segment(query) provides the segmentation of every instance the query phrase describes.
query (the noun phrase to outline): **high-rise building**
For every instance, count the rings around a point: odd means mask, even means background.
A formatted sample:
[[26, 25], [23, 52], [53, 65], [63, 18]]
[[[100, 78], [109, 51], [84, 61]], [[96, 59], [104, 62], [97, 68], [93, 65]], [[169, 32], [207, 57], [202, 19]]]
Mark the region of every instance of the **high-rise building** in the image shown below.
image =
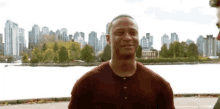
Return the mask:
[[18, 24], [15, 23], [9, 20], [7, 20], [5, 26], [5, 36], [4, 40], [5, 38], [4, 51], [4, 55], [9, 56], [19, 56], [19, 29]]
[[49, 33], [49, 35], [55, 35], [55, 33], [51, 30]]
[[218, 48], [217, 49], [218, 45], [217, 44], [218, 42], [215, 37], [212, 36], [214, 35], [207, 35], [207, 38], [204, 38], [204, 42], [203, 45], [204, 47], [203, 52], [203, 56], [217, 56], [217, 52]]
[[73, 39], [73, 35], [70, 34], [69, 36], [69, 40], [72, 40]]
[[153, 42], [153, 36], [150, 36], [150, 33], [146, 33], [147, 45], [148, 48], [152, 48]]
[[79, 36], [79, 32], [75, 32], [73, 36], [74, 39], [77, 40]]
[[25, 42], [24, 29], [23, 28], [19, 28], [19, 53], [20, 53], [24, 52], [25, 48]]
[[91, 33], [90, 31], [88, 44], [92, 46], [94, 50], [95, 53], [99, 52], [98, 51], [98, 42], [97, 33], [93, 31]]
[[140, 46], [143, 48], [141, 49], [149, 50], [153, 48], [152, 46], [153, 44], [153, 36], [150, 36], [150, 33], [146, 33], [146, 38], [144, 35], [143, 37], [140, 41]]
[[55, 39], [62, 40], [62, 36], [60, 30], [57, 30], [55, 34], [56, 34], [55, 37]]
[[40, 27], [38, 25], [34, 25], [32, 28], [32, 30], [34, 37], [34, 41], [36, 45], [37, 43], [38, 45], [39, 41]]
[[32, 26], [32, 30], [30, 31], [29, 32], [29, 49], [34, 49], [32, 48], [40, 43], [39, 34], [40, 36], [40, 27], [39, 26], [35, 24], [36, 25]]
[[190, 39], [187, 39], [186, 43], [189, 45], [192, 43], [194, 43], [194, 41]]
[[84, 41], [82, 36], [81, 35], [80, 33], [76, 40], [74, 38], [74, 42], [78, 42], [80, 45], [81, 50], [87, 43]]
[[84, 34], [85, 36], [84, 32], [80, 32], [81, 37], [82, 35], [83, 40], [85, 40]]
[[0, 36], [0, 55], [3, 54], [4, 54], [4, 43], [1, 41], [3, 41], [3, 37], [1, 33]]
[[198, 47], [198, 52], [200, 56], [203, 56], [203, 47], [204, 43], [203, 45], [204, 39], [205, 38], [201, 35], [200, 35], [197, 40], [196, 44]]
[[99, 46], [100, 50], [98, 51], [103, 51], [106, 45], [107, 45], [106, 35], [107, 34], [103, 33], [102, 34], [100, 37]]
[[165, 43], [168, 49], [169, 49], [169, 45], [171, 41], [169, 40], [169, 36], [165, 34], [161, 37], [162, 47]]
[[62, 40], [66, 42], [68, 40], [67, 33], [67, 29], [66, 28], [62, 28], [60, 32], [62, 36]]
[[171, 43], [176, 42], [174, 41], [179, 41], [178, 35], [174, 32], [175, 33], [171, 33]]
[[47, 27], [43, 27], [42, 30], [42, 34], [45, 35], [49, 35], [49, 28]]

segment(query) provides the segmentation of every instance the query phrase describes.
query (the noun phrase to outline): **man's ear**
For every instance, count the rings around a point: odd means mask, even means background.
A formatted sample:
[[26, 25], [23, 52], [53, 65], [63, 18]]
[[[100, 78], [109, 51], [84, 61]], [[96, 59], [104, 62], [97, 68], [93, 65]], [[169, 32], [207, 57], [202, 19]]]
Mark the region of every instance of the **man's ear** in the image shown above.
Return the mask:
[[107, 34], [106, 37], [106, 41], [109, 43], [107, 44], [111, 44], [110, 35]]

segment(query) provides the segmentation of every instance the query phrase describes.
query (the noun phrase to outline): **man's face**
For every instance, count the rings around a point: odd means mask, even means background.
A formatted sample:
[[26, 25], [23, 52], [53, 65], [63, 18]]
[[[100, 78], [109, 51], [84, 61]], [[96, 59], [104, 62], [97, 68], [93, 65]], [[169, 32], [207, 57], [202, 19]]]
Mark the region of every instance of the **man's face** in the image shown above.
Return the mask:
[[112, 44], [112, 49], [113, 55], [118, 55], [116, 56], [120, 59], [125, 58], [125, 59], [129, 59], [134, 56], [136, 51], [139, 44], [138, 38], [139, 39], [138, 33], [138, 29], [137, 25], [134, 21], [133, 19], [127, 17], [123, 17], [118, 19], [113, 22], [112, 27], [110, 30], [110, 36], [108, 35], [106, 36], [109, 44]]

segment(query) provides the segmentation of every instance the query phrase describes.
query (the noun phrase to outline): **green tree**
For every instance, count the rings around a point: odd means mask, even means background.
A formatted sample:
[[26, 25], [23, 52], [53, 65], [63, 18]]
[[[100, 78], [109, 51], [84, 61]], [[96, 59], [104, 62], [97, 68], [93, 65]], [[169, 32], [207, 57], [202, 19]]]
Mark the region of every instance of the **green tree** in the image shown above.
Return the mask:
[[54, 50], [48, 49], [44, 52], [43, 56], [44, 58], [44, 62], [49, 62], [53, 60], [54, 59], [54, 55], [55, 55], [53, 51]]
[[175, 53], [175, 45], [172, 43], [170, 43], [168, 51], [168, 56], [169, 58], [173, 58]]
[[24, 63], [28, 62], [28, 54], [25, 54], [22, 59], [22, 60]]
[[188, 48], [188, 44], [185, 42], [183, 41], [180, 43], [183, 50], [183, 57], [187, 57]]
[[86, 62], [93, 62], [95, 58], [94, 53], [93, 47], [89, 45], [86, 44], [82, 50], [81, 49], [80, 59], [84, 60]]
[[139, 46], [136, 53], [136, 57], [140, 59], [142, 56], [142, 48], [139, 44]]
[[104, 53], [104, 49], [98, 56], [101, 61], [102, 59], [102, 57]]
[[68, 50], [69, 61], [75, 60], [76, 58], [76, 57], [73, 51], [72, 50]]
[[168, 50], [166, 44], [164, 44], [161, 48], [160, 56], [164, 58], [167, 58], [168, 56]]
[[53, 59], [53, 62], [57, 63], [58, 61], [59, 63], [59, 51], [56, 51]]
[[192, 43], [191, 43], [188, 48], [187, 56], [190, 57], [191, 56], [192, 57], [196, 57], [197, 59], [198, 55], [198, 48], [196, 44]]
[[73, 56], [73, 61], [75, 59], [79, 59], [80, 57], [80, 44], [77, 42], [72, 42], [69, 48], [69, 49], [71, 53], [72, 58]]
[[39, 53], [40, 54], [39, 48], [34, 48], [32, 52], [31, 63], [38, 63], [39, 62], [39, 58], [38, 60], [39, 57]]
[[60, 50], [59, 51], [59, 60], [60, 62], [64, 62], [68, 60], [68, 52], [66, 48], [67, 47], [62, 46]]
[[54, 43], [54, 46], [53, 48], [54, 54], [57, 50], [58, 52], [58, 43]]
[[41, 52], [39, 52], [37, 56], [38, 61], [40, 62], [44, 62], [43, 53]]
[[45, 42], [42, 47], [42, 50], [40, 51], [45, 52], [47, 50], [47, 46]]
[[102, 61], [107, 61], [111, 59], [111, 45], [109, 44], [107, 44], [104, 49], [104, 51], [101, 58]]
[[174, 53], [175, 57], [183, 57], [184, 55], [184, 50], [181, 44], [177, 41], [176, 41], [173, 43], [174, 47]]

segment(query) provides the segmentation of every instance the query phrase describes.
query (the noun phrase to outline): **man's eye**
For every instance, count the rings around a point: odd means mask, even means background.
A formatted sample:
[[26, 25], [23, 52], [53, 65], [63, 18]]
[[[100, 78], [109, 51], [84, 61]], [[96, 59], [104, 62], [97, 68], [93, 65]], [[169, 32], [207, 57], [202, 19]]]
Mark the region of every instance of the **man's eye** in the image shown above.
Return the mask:
[[130, 32], [131, 35], [136, 35], [136, 32], [132, 32], [134, 31]]
[[116, 33], [119, 37], [120, 36], [124, 34], [124, 32], [118, 32]]

